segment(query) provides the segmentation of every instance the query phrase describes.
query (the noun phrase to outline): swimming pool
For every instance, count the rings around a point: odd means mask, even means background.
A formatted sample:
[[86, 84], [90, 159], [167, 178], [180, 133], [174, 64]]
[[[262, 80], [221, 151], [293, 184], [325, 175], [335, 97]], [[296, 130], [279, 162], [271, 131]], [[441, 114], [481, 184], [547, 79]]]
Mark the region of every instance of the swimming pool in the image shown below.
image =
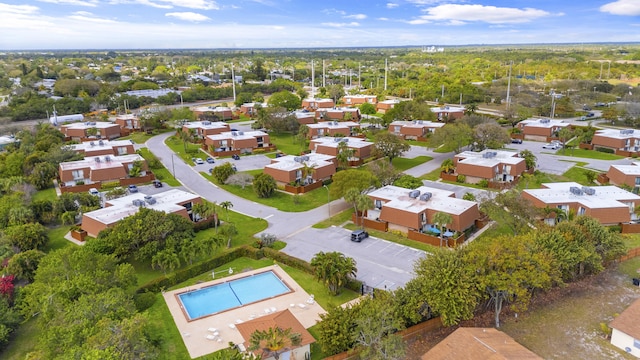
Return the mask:
[[259, 301], [287, 293], [293, 291], [272, 271], [267, 271], [249, 276], [187, 292], [182, 293], [177, 295], [187, 316], [189, 321]]

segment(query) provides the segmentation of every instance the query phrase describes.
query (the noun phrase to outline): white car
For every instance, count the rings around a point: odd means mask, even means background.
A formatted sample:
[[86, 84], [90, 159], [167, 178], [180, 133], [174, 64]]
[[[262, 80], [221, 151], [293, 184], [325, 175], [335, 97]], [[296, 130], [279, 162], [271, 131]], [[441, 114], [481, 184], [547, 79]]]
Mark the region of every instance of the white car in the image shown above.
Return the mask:
[[195, 164], [200, 165], [204, 164], [204, 163], [203, 159], [199, 158], [196, 158], [195, 160]]
[[548, 143], [542, 146], [543, 149], [549, 149], [556, 150], [560, 148], [561, 146], [560, 144], [556, 143]]

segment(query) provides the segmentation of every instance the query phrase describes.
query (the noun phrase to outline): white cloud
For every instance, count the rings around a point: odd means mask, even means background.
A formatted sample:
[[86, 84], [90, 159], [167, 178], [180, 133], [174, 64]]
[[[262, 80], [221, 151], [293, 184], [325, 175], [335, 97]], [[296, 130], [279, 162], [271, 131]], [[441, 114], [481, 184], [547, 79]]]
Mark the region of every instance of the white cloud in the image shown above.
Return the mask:
[[353, 19], [362, 20], [367, 18], [367, 15], [363, 14], [352, 14], [354, 15], [350, 15], [344, 16], [344, 18]]
[[528, 22], [538, 18], [552, 15], [546, 11], [530, 8], [521, 9], [479, 5], [469, 5], [445, 4], [425, 9], [426, 15], [420, 16], [418, 20], [444, 21], [453, 22], [484, 22], [493, 24], [520, 23]]
[[166, 13], [165, 16], [169, 17], [173, 17], [177, 18], [181, 20], [195, 22], [200, 22], [210, 20], [210, 18], [204, 15], [196, 13], [190, 12], [174, 12], [170, 13]]
[[381, 17], [377, 18], [377, 20], [383, 21], [387, 21], [390, 19], [385, 17], [384, 17]]
[[29, 5], [15, 5], [0, 3], [0, 14], [9, 15], [13, 14], [16, 15], [23, 15], [34, 14], [38, 12], [39, 8], [35, 6]]
[[386, 6], [389, 9], [397, 8], [400, 5], [396, 3], [387, 3]]
[[328, 23], [322, 23], [323, 26], [334, 27], [356, 27], [361, 25], [357, 22], [344, 23], [326, 22]]
[[47, 3], [51, 3], [61, 5], [71, 5], [80, 6], [95, 7], [99, 4], [97, 0], [89, 0], [85, 1], [81, 0], [38, 0], [38, 1]]
[[618, 0], [613, 2], [605, 4], [600, 7], [600, 11], [608, 13], [615, 15], [640, 16], [640, 1], [636, 0]]
[[135, 4], [149, 6], [157, 8], [170, 9], [170, 8], [179, 7], [194, 9], [205, 10], [219, 10], [220, 6], [214, 1], [202, 0], [111, 0], [110, 4]]
[[84, 11], [79, 11], [75, 12], [66, 18], [85, 22], [89, 22], [93, 24], [98, 22], [101, 23], [116, 23], [116, 21], [109, 19], [101, 18], [94, 15], [93, 13]]

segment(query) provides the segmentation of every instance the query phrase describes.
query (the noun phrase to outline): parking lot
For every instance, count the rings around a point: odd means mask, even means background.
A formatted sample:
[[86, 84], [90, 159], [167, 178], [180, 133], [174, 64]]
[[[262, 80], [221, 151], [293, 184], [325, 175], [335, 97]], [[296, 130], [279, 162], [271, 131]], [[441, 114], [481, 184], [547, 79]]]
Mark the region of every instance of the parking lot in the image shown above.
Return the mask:
[[309, 262], [317, 252], [329, 252], [336, 251], [354, 259], [357, 267], [357, 279], [375, 288], [392, 290], [405, 285], [413, 276], [413, 268], [415, 261], [424, 257], [426, 252], [377, 238], [369, 237], [358, 243], [350, 240], [351, 231], [343, 228], [336, 226], [325, 229], [308, 228], [285, 239], [283, 239], [288, 245], [281, 251]]
[[[196, 171], [201, 172], [208, 172], [211, 168], [222, 165], [228, 162], [236, 166], [238, 171], [245, 171], [259, 169], [263, 169], [265, 165], [271, 164], [271, 159], [264, 155], [248, 155], [246, 156], [241, 156], [239, 160], [235, 160], [231, 158], [215, 158], [215, 163], [211, 164], [205, 161], [204, 164], [200, 164], [200, 165], [192, 163], [188, 164], [193, 166]], [[206, 160], [207, 156], [203, 153], [198, 157]]]

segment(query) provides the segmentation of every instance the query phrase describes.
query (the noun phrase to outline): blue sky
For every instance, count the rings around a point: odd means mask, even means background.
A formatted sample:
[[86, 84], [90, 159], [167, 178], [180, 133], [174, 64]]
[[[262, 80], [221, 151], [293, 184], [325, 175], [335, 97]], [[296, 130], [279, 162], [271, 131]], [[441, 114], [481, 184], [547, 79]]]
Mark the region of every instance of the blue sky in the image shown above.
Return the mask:
[[324, 1], [302, 0], [31, 0], [14, 1], [0, 0], [0, 50], [69, 49], [232, 48], [358, 47], [367, 46], [502, 44], [623, 42], [640, 42], [640, 0], [385, 0], [328, 0]]

